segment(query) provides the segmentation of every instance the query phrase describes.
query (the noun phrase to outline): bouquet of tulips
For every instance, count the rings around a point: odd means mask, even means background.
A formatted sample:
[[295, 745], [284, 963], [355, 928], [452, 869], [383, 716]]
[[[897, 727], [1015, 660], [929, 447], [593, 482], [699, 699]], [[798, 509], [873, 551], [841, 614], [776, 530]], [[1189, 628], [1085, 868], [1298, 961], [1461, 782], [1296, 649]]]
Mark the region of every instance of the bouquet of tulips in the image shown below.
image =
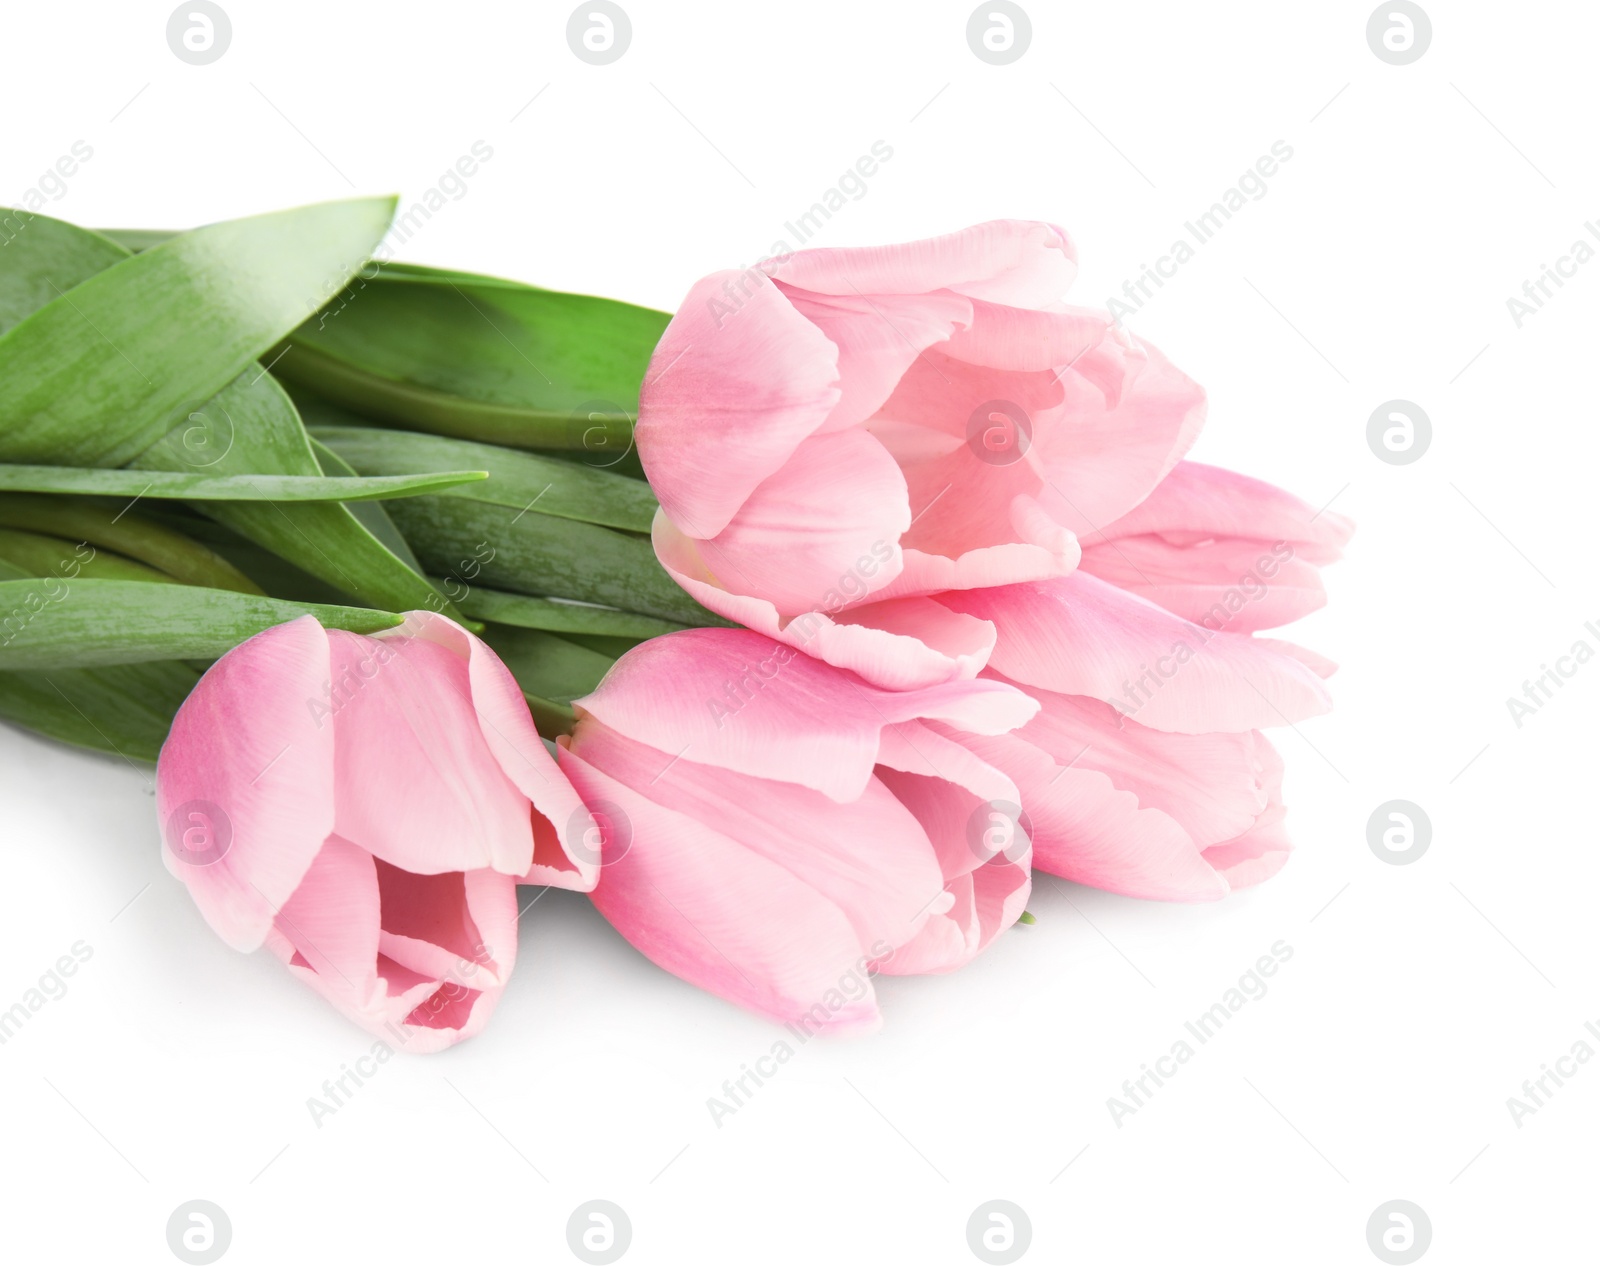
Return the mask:
[[0, 219], [0, 716], [47, 737], [155, 765], [165, 864], [228, 945], [269, 951], [350, 1019], [414, 1051], [438, 1050], [484, 1028], [515, 964], [519, 883], [581, 890], [639, 952], [677, 976], [807, 1033], [876, 1023], [873, 975], [954, 971], [1027, 916], [1033, 870], [1146, 899], [1213, 900], [1272, 876], [1287, 859], [1281, 760], [1260, 730], [1326, 711], [1328, 661], [1285, 641], [1254, 636], [1323, 604], [1318, 568], [1338, 557], [1351, 524], [1250, 477], [1184, 460], [1206, 413], [1198, 385], [1105, 313], [1060, 303], [1076, 271], [1072, 242], [1050, 223], [1001, 220], [906, 246], [803, 250], [696, 282], [676, 314], [386, 259], [391, 199], [362, 199], [285, 211], [178, 233], [96, 232], [21, 211]]

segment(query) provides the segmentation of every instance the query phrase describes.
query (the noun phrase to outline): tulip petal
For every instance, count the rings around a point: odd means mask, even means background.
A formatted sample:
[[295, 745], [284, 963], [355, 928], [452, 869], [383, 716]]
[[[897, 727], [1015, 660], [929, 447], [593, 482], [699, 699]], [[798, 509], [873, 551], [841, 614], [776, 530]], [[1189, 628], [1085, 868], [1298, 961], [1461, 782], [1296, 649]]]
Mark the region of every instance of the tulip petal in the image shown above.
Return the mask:
[[625, 654], [591, 694], [574, 702], [581, 713], [652, 748], [739, 773], [812, 787], [840, 804], [857, 798], [864, 792], [878, 759], [884, 727], [928, 716], [962, 729], [997, 733], [1024, 723], [1038, 708], [1027, 696], [999, 682], [961, 681], [908, 691], [885, 691], [748, 630], [694, 629], [654, 638]]
[[840, 399], [836, 347], [760, 271], [715, 274], [695, 284], [659, 342], [642, 386], [635, 439], [654, 491], [670, 519], [692, 537], [709, 538], [722, 531], [754, 488], [780, 469], [801, 442], [822, 426]]
[[335, 694], [337, 804], [336, 831], [382, 859], [419, 875], [491, 867], [508, 874], [523, 874], [531, 864], [533, 843], [528, 801], [504, 773], [486, 743], [473, 702], [468, 664], [445, 647], [425, 637], [403, 637], [380, 641], [332, 629], [328, 632]]
[[799, 445], [783, 468], [757, 487], [717, 537], [695, 542], [701, 557], [726, 590], [758, 596], [773, 603], [786, 621], [810, 610], [834, 611], [891, 582], [902, 567], [897, 543], [910, 521], [903, 476], [880, 444], [862, 430], [852, 430], [810, 437]]
[[856, 425], [873, 415], [890, 396], [901, 376], [926, 348], [943, 342], [972, 321], [972, 300], [950, 292], [907, 295], [816, 294], [779, 283], [778, 287], [800, 314], [817, 326], [837, 349], [839, 385], [842, 394], [822, 430], [832, 432]]
[[661, 564], [685, 591], [707, 609], [825, 662], [856, 673], [873, 684], [888, 689], [917, 689], [931, 684], [975, 676], [987, 658], [994, 637], [992, 625], [951, 612], [924, 598], [845, 609], [833, 614], [811, 610], [785, 623], [771, 601], [730, 592], [718, 586], [694, 545], [661, 514], [657, 514], [652, 539]]
[[776, 1020], [832, 1029], [876, 1026], [879, 1013], [866, 971], [867, 957], [851, 922], [837, 906], [794, 874], [701, 821], [656, 804], [564, 749], [559, 764], [590, 803], [604, 800], [617, 806], [629, 817], [632, 844], [620, 858], [607, 857], [601, 880], [590, 897], [603, 916], [648, 959], [688, 982]]
[[1152, 729], [1188, 733], [1248, 730], [1295, 722], [1326, 711], [1332, 705], [1322, 681], [1306, 666], [1245, 636], [1211, 631], [1182, 620], [1148, 602], [1080, 572], [1061, 579], [994, 589], [955, 592], [939, 596], [945, 606], [995, 623], [999, 635], [989, 666], [1009, 680], [1067, 695], [1084, 695], [1103, 700]]
[[[943, 881], [934, 849], [911, 813], [880, 781], [871, 780], [857, 799], [839, 805], [808, 786], [753, 777], [658, 751], [590, 720], [580, 727], [567, 746], [573, 757], [634, 789], [655, 805], [700, 821], [800, 879], [844, 912], [863, 947], [881, 942], [893, 949], [914, 937]], [[629, 825], [636, 846], [651, 846]]]
[[[157, 777], [157, 806], [167, 845], [163, 854], [168, 870], [185, 883], [210, 926], [233, 948], [248, 951], [262, 945], [277, 911], [291, 898], [334, 828], [334, 726], [313, 711], [329, 687], [328, 637], [314, 618], [308, 615], [260, 633], [224, 655], [201, 679], [178, 712], [160, 755]], [[203, 865], [180, 860], [197, 854], [183, 845], [184, 833], [192, 830], [209, 831], [223, 855]]]
[[780, 257], [770, 272], [776, 280], [820, 294], [915, 295], [945, 289], [990, 302], [1037, 308], [1057, 298], [1069, 288], [1076, 275], [1076, 253], [1065, 232], [1053, 225], [1037, 221], [995, 220], [937, 237], [903, 244], [853, 248], [815, 248]]
[[417, 638], [439, 644], [467, 664], [471, 701], [485, 744], [508, 779], [533, 804], [533, 847], [531, 865], [524, 865], [519, 833], [515, 850], [509, 840], [497, 841], [501, 848], [494, 868], [520, 877], [523, 882], [588, 892], [595, 882], [598, 869], [586, 850], [572, 843], [588, 817], [580, 798], [557, 768], [555, 760], [535, 727], [520, 688], [507, 667], [484, 642], [450, 620], [433, 612], [413, 611], [401, 628], [377, 635], [382, 640]]

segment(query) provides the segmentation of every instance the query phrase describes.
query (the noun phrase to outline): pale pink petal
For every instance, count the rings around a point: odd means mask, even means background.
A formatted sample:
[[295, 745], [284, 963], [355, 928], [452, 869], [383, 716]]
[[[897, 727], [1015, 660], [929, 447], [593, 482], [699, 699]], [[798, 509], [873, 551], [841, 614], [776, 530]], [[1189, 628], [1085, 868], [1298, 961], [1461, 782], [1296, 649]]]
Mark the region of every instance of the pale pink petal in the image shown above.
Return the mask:
[[1318, 511], [1291, 494], [1268, 483], [1227, 469], [1192, 461], [1178, 463], [1144, 501], [1117, 520], [1104, 525], [1099, 541], [1145, 534], [1160, 536], [1180, 545], [1221, 538], [1240, 538], [1293, 544], [1294, 556], [1319, 565], [1336, 560], [1354, 532], [1353, 521], [1331, 510]]
[[857, 673], [874, 684], [889, 689], [914, 689], [940, 682], [976, 676], [993, 644], [993, 627], [981, 621], [961, 616], [926, 599], [911, 599], [843, 610], [834, 615], [811, 610], [786, 623], [770, 601], [721, 589], [692, 542], [660, 514], [656, 515], [652, 539], [659, 560], [676, 582], [706, 609], [826, 662]]
[[[983, 837], [974, 820], [989, 809], [992, 800], [1015, 806], [1021, 795], [1008, 778], [994, 798], [965, 786], [940, 753], [940, 770], [935, 776], [886, 768], [880, 770], [879, 777], [915, 815], [936, 850], [948, 901], [933, 904], [927, 923], [914, 941], [882, 963], [881, 970], [888, 974], [945, 973], [965, 964], [1014, 923], [1024, 910], [1031, 887], [1029, 875], [1031, 851], [1025, 831], [1015, 832], [1008, 847], [993, 853], [983, 846]], [[912, 743], [923, 750], [930, 733], [922, 733]]]
[[1250, 830], [1233, 840], [1207, 849], [1204, 855], [1207, 862], [1221, 873], [1232, 888], [1237, 889], [1256, 885], [1274, 876], [1286, 862], [1292, 847], [1284, 825], [1286, 810], [1275, 794], [1273, 801]]
[[207, 671], [178, 712], [161, 752], [157, 774], [157, 806], [166, 846], [163, 853], [168, 870], [185, 883], [210, 926], [233, 948], [248, 951], [262, 945], [276, 912], [293, 895], [334, 826], [334, 725], [317, 707], [326, 701], [329, 679], [329, 648], [326, 634], [314, 618], [306, 616], [260, 633], [227, 653]]
[[1054, 371], [1077, 362], [1108, 337], [1114, 326], [1114, 320], [1107, 312], [1076, 308], [1056, 307], [1043, 311], [975, 300], [967, 327], [953, 334], [940, 350], [957, 360], [994, 369], [1011, 370]]
[[1269, 649], [1251, 638], [1208, 630], [1182, 620], [1148, 602], [1080, 572], [1058, 580], [941, 595], [941, 603], [995, 624], [999, 635], [989, 666], [1012, 681], [1061, 693], [1099, 698], [1154, 729], [1189, 733], [1253, 729], [1292, 723], [1329, 710], [1330, 700], [1321, 680], [1299, 661]]
[[887, 726], [921, 717], [936, 717], [960, 728], [984, 732], [1003, 731], [1024, 723], [1037, 710], [1037, 703], [999, 682], [961, 681], [908, 691], [885, 691], [749, 630], [695, 629], [654, 638], [626, 653], [591, 694], [574, 702], [581, 712], [650, 747], [744, 774], [799, 783], [842, 803], [857, 798], [865, 790], [880, 749], [880, 732]]
[[1163, 810], [1203, 846], [1241, 834], [1256, 821], [1281, 781], [1282, 764], [1273, 748], [1258, 731], [1189, 734], [1158, 731], [1128, 718], [1100, 700], [1033, 689], [1042, 711], [1017, 734], [1050, 754], [1061, 764], [1105, 774], [1117, 788], [1134, 792], [1142, 806]]
[[790, 782], [754, 778], [692, 760], [692, 753], [678, 759], [619, 734], [590, 719], [580, 725], [567, 747], [572, 756], [639, 792], [656, 805], [702, 822], [800, 879], [837, 906], [850, 921], [863, 947], [882, 941], [892, 948], [911, 940], [927, 916], [927, 904], [941, 890], [940, 864], [917, 819], [875, 778], [857, 799], [840, 805], [809, 787]]
[[866, 967], [871, 957], [843, 911], [795, 874], [700, 821], [657, 805], [564, 749], [559, 764], [589, 802], [606, 801], [619, 807], [630, 820], [631, 844], [621, 857], [608, 857], [591, 900], [610, 923], [647, 958], [690, 983], [777, 1020], [818, 1028], [872, 1027], [879, 1017]]
[[754, 489], [720, 534], [695, 543], [700, 557], [724, 589], [770, 601], [786, 621], [808, 610], [834, 611], [891, 582], [901, 567], [897, 542], [910, 521], [903, 476], [880, 444], [862, 430], [812, 436], [800, 444], [782, 468]]
[[876, 412], [889, 397], [903, 373], [926, 348], [942, 342], [971, 322], [972, 300], [950, 292], [908, 295], [816, 294], [779, 283], [779, 287], [800, 314], [817, 326], [837, 348], [839, 384], [842, 395], [822, 430], [837, 431], [861, 422]]
[[471, 700], [485, 744], [508, 779], [532, 802], [534, 847], [530, 866], [526, 862], [520, 838], [492, 841], [496, 869], [521, 877], [524, 882], [588, 892], [597, 877], [597, 868], [585, 849], [572, 847], [571, 835], [586, 814], [580, 798], [557, 768], [556, 762], [535, 727], [520, 688], [509, 670], [484, 642], [447, 618], [432, 612], [412, 611], [400, 628], [376, 635], [382, 641], [413, 637], [436, 643], [467, 663]]
[[839, 400], [837, 349], [761, 272], [716, 273], [695, 284], [661, 338], [643, 382], [635, 439], [654, 491], [670, 518], [691, 536], [705, 538], [720, 533], [755, 487], [778, 470], [804, 439], [820, 428]]
[[1064, 294], [1076, 275], [1076, 253], [1065, 232], [1053, 225], [1037, 221], [996, 220], [934, 238], [888, 246], [802, 250], [781, 258], [771, 270], [774, 279], [814, 292], [839, 295], [905, 295], [947, 289], [977, 299], [1026, 307], [1040, 307]]
[[533, 842], [528, 801], [503, 772], [484, 739], [473, 704], [467, 663], [434, 641], [418, 637], [383, 642], [338, 630], [328, 631], [334, 686], [335, 763], [337, 783], [336, 831], [378, 857], [421, 875], [491, 866], [508, 874], [522, 874], [531, 862]]
[[1070, 757], [1053, 756], [1019, 735], [975, 736], [963, 740], [987, 761], [1005, 770], [1018, 784], [1032, 841], [1034, 868], [1084, 884], [1142, 898], [1195, 901], [1219, 899], [1230, 891], [1227, 883], [1202, 857], [1200, 846], [1173, 818], [1158, 809], [1142, 807], [1134, 792], [1118, 789], [1105, 774], [1073, 764]]

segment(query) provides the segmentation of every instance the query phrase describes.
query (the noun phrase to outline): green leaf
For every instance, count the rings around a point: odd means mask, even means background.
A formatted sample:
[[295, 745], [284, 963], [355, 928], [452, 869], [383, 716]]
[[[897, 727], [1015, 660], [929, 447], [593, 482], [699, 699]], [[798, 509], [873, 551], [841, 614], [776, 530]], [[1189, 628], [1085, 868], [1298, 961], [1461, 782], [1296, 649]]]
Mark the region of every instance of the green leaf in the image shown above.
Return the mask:
[[[359, 601], [386, 610], [431, 609], [455, 618], [458, 613], [405, 559], [396, 555], [341, 503], [209, 502], [202, 508], [211, 517]], [[184, 471], [200, 466], [217, 473], [307, 475], [321, 477], [324, 473], [291, 401], [275, 378], [252, 371], [238, 379], [186, 422], [134, 460], [137, 468]]]
[[171, 584], [183, 583], [160, 571], [115, 553], [90, 549], [86, 543], [76, 543], [59, 537], [0, 527], [0, 560], [11, 565], [0, 578], [44, 577], [141, 580]]
[[447, 493], [514, 510], [568, 518], [640, 533], [649, 534], [658, 504], [646, 483], [567, 460], [508, 449], [499, 446], [372, 427], [312, 427], [311, 434], [343, 456], [354, 470], [366, 475], [403, 475], [463, 466], [488, 471], [488, 479], [473, 487], [459, 486]]
[[126, 251], [109, 239], [59, 220], [23, 211], [9, 210], [2, 212], [6, 224], [20, 223], [23, 227], [6, 237], [0, 259], [0, 334], [4, 334], [35, 311], [97, 273], [127, 258]]
[[157, 661], [82, 669], [60, 668], [45, 672], [0, 672], [0, 718], [68, 744], [154, 764], [179, 707], [199, 680], [199, 670], [179, 661]]
[[505, 625], [557, 633], [610, 636], [638, 641], [691, 627], [674, 621], [610, 608], [504, 592], [475, 585], [455, 600], [464, 613], [477, 619]]
[[619, 461], [628, 453], [643, 375], [670, 314], [598, 297], [559, 293], [501, 280], [411, 266], [384, 265], [370, 278], [364, 277], [289, 336], [286, 355], [273, 366], [276, 373], [363, 415], [411, 429], [523, 448], [567, 449], [586, 452], [597, 465]]
[[659, 565], [647, 538], [587, 523], [452, 497], [416, 497], [388, 504], [393, 518], [431, 574], [462, 582], [520, 593], [571, 599], [694, 625], [724, 623], [692, 600]]
[[400, 625], [403, 616], [368, 609], [295, 603], [225, 590], [121, 580], [50, 579], [0, 580], [0, 671], [88, 667], [158, 660], [216, 658], [254, 634], [305, 614], [312, 614], [325, 626], [366, 634]]
[[257, 593], [261, 590], [227, 560], [184, 534], [124, 509], [116, 513], [100, 503], [74, 498], [12, 493], [0, 495], [0, 526], [40, 532], [62, 539], [108, 549], [153, 568], [185, 584]]
[[[382, 507], [375, 505], [349, 506], [352, 515], [378, 540], [413, 571], [421, 574], [422, 568], [406, 541]], [[324, 474], [348, 478], [358, 477], [356, 470], [338, 454], [312, 436], [310, 443], [315, 457]]]
[[240, 376], [258, 357], [342, 287], [381, 239], [394, 207], [392, 197], [323, 204], [218, 224], [195, 230], [101, 270], [51, 300], [0, 336], [0, 459], [18, 462], [113, 466], [125, 464]]
[[177, 472], [114, 470], [60, 466], [0, 465], [0, 491], [35, 492], [161, 500], [228, 501], [369, 501], [434, 492], [487, 478], [485, 471], [463, 470], [370, 477], [333, 477], [273, 475], [230, 476]]

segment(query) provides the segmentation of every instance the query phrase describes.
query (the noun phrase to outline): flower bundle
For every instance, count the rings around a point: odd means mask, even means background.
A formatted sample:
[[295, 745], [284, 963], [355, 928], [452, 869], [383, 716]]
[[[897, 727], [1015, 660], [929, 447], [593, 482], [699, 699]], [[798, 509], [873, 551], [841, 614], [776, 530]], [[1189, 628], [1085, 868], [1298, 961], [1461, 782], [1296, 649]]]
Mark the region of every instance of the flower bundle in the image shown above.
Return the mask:
[[900, 247], [805, 250], [696, 282], [676, 314], [447, 270], [372, 261], [394, 203], [363, 198], [173, 233], [100, 233], [16, 212], [0, 247], [0, 717], [55, 739], [155, 764], [163, 856], [212, 928], [237, 950], [266, 949], [349, 1018], [421, 1052], [445, 1047], [485, 1026], [515, 964], [519, 883], [577, 889], [647, 958], [696, 985], [809, 1032], [875, 1023], [874, 975], [954, 971], [1023, 920], [1034, 869], [1136, 897], [1207, 901], [1270, 878], [1288, 857], [1281, 760], [1261, 731], [1327, 710], [1327, 660], [1260, 633], [1323, 604], [1319, 568], [1337, 558], [1352, 526], [1258, 480], [1184, 459], [1205, 418], [1204, 392], [1160, 353], [1100, 312], [1061, 303], [1076, 270], [1072, 243], [1052, 224], [1004, 220]]

